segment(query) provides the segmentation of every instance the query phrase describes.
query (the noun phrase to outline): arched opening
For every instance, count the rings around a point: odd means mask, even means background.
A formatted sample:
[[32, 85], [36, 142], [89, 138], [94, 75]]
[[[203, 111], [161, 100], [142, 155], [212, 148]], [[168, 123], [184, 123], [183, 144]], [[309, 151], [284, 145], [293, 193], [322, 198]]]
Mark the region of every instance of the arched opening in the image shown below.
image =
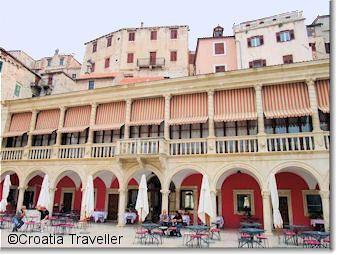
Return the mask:
[[110, 171], [103, 170], [98, 172], [93, 176], [94, 180], [94, 195], [95, 205], [94, 220], [102, 222], [102, 221], [115, 222], [118, 220], [119, 195], [119, 182], [115, 175]]
[[8, 205], [7, 203], [6, 211], [10, 214], [14, 214], [17, 209], [18, 193], [19, 193], [18, 189], [19, 185], [19, 180], [18, 176], [15, 172], [11, 171], [6, 171], [8, 172], [4, 172], [1, 176], [0, 189], [0, 196], [2, 199], [2, 195], [4, 182], [6, 175], [10, 175], [10, 179], [11, 183], [9, 195], [8, 195], [7, 199]]
[[44, 172], [38, 171], [32, 175], [27, 184], [27, 186], [24, 193], [23, 205], [26, 206], [27, 209], [35, 209], [39, 196], [43, 180], [44, 175], [46, 174], [42, 173]]

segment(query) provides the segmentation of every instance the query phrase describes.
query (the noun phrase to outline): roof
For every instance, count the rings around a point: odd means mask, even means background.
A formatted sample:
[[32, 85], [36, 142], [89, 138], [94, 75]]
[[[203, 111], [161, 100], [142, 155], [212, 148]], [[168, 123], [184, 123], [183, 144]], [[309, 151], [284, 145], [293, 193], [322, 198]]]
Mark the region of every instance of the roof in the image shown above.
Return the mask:
[[77, 80], [81, 80], [94, 79], [103, 79], [114, 78], [118, 76], [120, 74], [117, 72], [114, 72], [110, 73], [95, 73], [85, 74], [78, 77]]
[[134, 30], [143, 29], [147, 29], [151, 30], [151, 29], [168, 28], [172, 28], [187, 27], [188, 29], [188, 25], [171, 25], [169, 26], [161, 26], [143, 27], [136, 27], [130, 28], [132, 27], [126, 28], [122, 28], [109, 33], [101, 36], [89, 41], [84, 43], [84, 45], [88, 44], [102, 38], [107, 37], [117, 32], [119, 32], [123, 30]]
[[122, 85], [135, 83], [139, 83], [152, 81], [156, 81], [164, 79], [164, 77], [159, 77], [160, 76], [156, 77], [131, 77], [125, 78], [119, 81], [118, 84], [118, 85]]
[[39, 75], [31, 69], [28, 67], [18, 59], [15, 57], [10, 53], [4, 49], [5, 48], [0, 47], [0, 51], [3, 51], [5, 54], [10, 56], [11, 57], [25, 68], [32, 73], [38, 77], [41, 78], [41, 76]]
[[311, 25], [315, 25], [318, 20], [324, 18], [330, 18], [330, 15], [318, 15], [315, 19], [311, 24]]

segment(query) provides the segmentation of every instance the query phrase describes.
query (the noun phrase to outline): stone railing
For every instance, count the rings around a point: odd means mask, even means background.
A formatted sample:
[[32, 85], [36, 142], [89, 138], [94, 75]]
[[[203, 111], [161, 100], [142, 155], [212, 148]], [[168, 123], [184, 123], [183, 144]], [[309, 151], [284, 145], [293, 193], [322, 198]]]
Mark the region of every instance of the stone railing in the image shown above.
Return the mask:
[[207, 154], [207, 139], [205, 138], [198, 138], [196, 139], [183, 139], [171, 140], [169, 143], [169, 155], [173, 156], [182, 155], [194, 155]]
[[256, 136], [242, 136], [244, 137], [238, 136], [240, 137], [225, 137], [217, 138], [216, 141], [216, 153], [220, 154], [241, 153], [245, 153], [258, 152], [258, 137]]
[[[2, 148], [1, 153], [1, 161], [31, 160], [64, 159], [89, 158], [111, 158], [115, 156], [158, 155], [178, 156], [212, 154], [212, 153], [221, 154], [261, 153], [272, 152], [286, 152], [324, 150], [330, 150], [330, 132], [325, 132], [315, 133], [307, 132], [306, 133], [290, 134], [268, 134], [264, 136], [255, 135], [249, 136], [221, 137], [215, 138], [215, 151], [208, 151], [208, 146], [212, 140], [202, 138], [166, 140], [162, 138], [151, 138], [129, 139], [119, 140], [113, 143], [64, 145], [58, 146], [41, 146], [13, 148]], [[314, 146], [318, 138], [322, 146]], [[262, 146], [261, 140], [265, 141]]]

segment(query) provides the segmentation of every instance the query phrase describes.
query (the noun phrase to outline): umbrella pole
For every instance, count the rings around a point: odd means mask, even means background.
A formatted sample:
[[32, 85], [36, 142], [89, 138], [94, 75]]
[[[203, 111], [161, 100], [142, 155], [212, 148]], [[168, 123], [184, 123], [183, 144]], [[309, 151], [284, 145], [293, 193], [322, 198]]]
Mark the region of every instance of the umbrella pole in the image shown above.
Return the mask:
[[205, 214], [205, 222], [208, 227], [210, 227], [210, 217], [206, 212]]

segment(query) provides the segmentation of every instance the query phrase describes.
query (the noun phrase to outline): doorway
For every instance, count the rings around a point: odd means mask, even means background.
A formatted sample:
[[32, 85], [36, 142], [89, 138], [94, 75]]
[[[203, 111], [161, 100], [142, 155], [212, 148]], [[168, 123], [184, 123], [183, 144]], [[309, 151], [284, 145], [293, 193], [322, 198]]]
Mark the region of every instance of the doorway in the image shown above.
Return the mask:
[[283, 225], [289, 225], [290, 223], [289, 218], [289, 214], [288, 197], [286, 196], [280, 196], [279, 199], [279, 208], [283, 221]]
[[161, 194], [160, 189], [161, 191], [161, 185], [159, 180], [157, 176], [153, 176], [148, 182], [148, 186], [149, 206], [149, 214], [148, 219], [149, 219], [153, 222], [158, 222], [160, 217], [161, 211]]
[[72, 210], [73, 198], [73, 192], [63, 192], [63, 203], [62, 201], [64, 208], [65, 212], [70, 212]]
[[23, 205], [26, 206], [27, 209], [33, 209], [34, 207], [34, 197], [35, 193], [34, 190], [26, 190], [24, 193], [24, 198]]
[[107, 220], [110, 221], [117, 221], [118, 219], [118, 210], [119, 198], [119, 194], [115, 194], [111, 193], [112, 194], [108, 194], [108, 211]]

